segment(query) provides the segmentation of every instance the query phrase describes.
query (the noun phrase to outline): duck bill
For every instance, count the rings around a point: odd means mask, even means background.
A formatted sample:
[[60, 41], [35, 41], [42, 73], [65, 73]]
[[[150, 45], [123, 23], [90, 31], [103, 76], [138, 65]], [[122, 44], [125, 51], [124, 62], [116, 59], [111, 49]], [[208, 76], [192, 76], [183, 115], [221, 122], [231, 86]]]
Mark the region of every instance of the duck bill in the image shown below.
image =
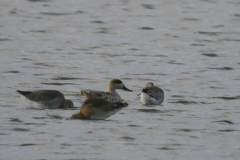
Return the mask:
[[133, 91], [129, 89], [124, 86], [120, 89], [122, 89], [128, 91], [133, 92]]

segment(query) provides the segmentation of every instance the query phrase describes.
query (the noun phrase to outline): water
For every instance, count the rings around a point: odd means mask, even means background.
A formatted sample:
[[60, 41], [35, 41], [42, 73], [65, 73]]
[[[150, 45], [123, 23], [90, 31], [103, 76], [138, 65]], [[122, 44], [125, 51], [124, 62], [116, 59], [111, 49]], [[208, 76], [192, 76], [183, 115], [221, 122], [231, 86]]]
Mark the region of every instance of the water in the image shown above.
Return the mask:
[[[126, 0], [108, 1], [93, 1], [35, 0], [13, 1], [1, 0], [0, 5], [0, 60], [1, 84], [0, 93], [1, 97], [0, 102], [1, 115], [0, 122], [0, 159], [128, 159], [179, 159], [183, 160], [222, 159], [239, 159], [240, 123], [239, 117], [240, 109], [239, 103], [240, 95], [239, 91], [240, 69], [240, 3], [236, 0], [226, 1], [222, 0], [168, 1], [130, 1]], [[106, 90], [107, 84], [113, 78], [120, 78], [126, 86], [135, 92], [118, 92], [130, 105], [116, 114], [103, 121], [71, 120], [65, 120], [79, 110], [84, 98], [80, 93], [80, 89]], [[15, 90], [36, 90], [39, 89], [56, 89], [64, 93], [66, 97], [72, 100], [76, 108], [69, 110], [36, 110], [20, 98]], [[143, 106], [137, 96], [145, 85], [150, 80], [165, 91], [165, 99], [162, 106]]]

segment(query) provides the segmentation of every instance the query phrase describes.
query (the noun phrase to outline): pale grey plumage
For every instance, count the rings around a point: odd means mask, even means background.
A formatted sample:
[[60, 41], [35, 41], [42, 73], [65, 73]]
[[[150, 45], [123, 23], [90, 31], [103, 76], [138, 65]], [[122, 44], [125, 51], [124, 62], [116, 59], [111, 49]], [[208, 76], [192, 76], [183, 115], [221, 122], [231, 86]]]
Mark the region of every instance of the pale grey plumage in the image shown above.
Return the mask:
[[22, 98], [32, 105], [37, 108], [48, 108], [52, 109], [61, 108], [69, 108], [73, 107], [73, 104], [71, 100], [66, 100], [63, 94], [60, 92], [56, 90], [46, 90], [28, 91], [22, 91], [18, 90], [17, 92], [21, 95]]

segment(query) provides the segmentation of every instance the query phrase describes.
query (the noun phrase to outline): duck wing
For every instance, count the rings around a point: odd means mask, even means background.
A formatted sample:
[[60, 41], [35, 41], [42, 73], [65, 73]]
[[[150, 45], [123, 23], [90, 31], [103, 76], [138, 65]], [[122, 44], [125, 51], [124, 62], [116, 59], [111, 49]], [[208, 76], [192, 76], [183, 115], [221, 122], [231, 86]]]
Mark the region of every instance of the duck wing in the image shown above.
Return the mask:
[[22, 91], [18, 90], [17, 92], [19, 93], [28, 99], [32, 101], [47, 101], [52, 100], [58, 98], [63, 98], [64, 100], [64, 96], [61, 92], [54, 90], [41, 90], [30, 92], [32, 91]]
[[102, 99], [107, 101], [114, 102], [114, 101], [117, 102], [122, 100], [120, 98], [115, 95], [111, 93], [107, 92], [99, 91], [86, 91], [82, 90], [81, 92], [84, 96], [86, 100], [91, 99]]
[[164, 93], [163, 90], [155, 86], [153, 87], [147, 87], [142, 90], [142, 92], [143, 92], [156, 99], [156, 100], [160, 97], [164, 97]]

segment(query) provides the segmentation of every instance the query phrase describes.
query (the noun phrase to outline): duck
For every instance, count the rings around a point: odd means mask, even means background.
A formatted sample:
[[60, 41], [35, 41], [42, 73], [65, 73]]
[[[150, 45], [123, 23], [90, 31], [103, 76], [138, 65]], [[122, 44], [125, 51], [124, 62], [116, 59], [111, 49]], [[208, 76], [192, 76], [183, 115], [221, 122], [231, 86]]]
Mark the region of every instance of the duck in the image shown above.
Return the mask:
[[64, 95], [59, 91], [55, 90], [45, 90], [29, 91], [25, 91], [17, 90], [17, 91], [24, 100], [30, 104], [35, 108], [42, 109], [48, 108], [49, 109], [64, 109], [73, 108], [74, 106], [73, 102], [71, 100], [65, 99]]
[[91, 99], [103, 99], [110, 102], [118, 102], [123, 101], [119, 94], [114, 90], [120, 89], [131, 92], [133, 92], [133, 91], [125, 87], [125, 86], [121, 80], [117, 79], [112, 79], [109, 83], [107, 89], [108, 87], [108, 92], [100, 91], [89, 91], [81, 90], [81, 92], [84, 96], [86, 100]]
[[141, 96], [141, 102], [145, 105], [158, 105], [162, 104], [162, 103], [164, 100], [164, 93], [162, 89], [156, 86], [153, 86], [155, 85], [151, 82], [148, 82], [146, 85], [146, 87], [142, 89]]
[[118, 102], [110, 102], [103, 99], [87, 99], [89, 100], [85, 100], [80, 109], [79, 113], [75, 114], [72, 115], [70, 119], [78, 119], [95, 120], [103, 120], [118, 112], [118, 111], [127, 106], [128, 106], [128, 103]]

